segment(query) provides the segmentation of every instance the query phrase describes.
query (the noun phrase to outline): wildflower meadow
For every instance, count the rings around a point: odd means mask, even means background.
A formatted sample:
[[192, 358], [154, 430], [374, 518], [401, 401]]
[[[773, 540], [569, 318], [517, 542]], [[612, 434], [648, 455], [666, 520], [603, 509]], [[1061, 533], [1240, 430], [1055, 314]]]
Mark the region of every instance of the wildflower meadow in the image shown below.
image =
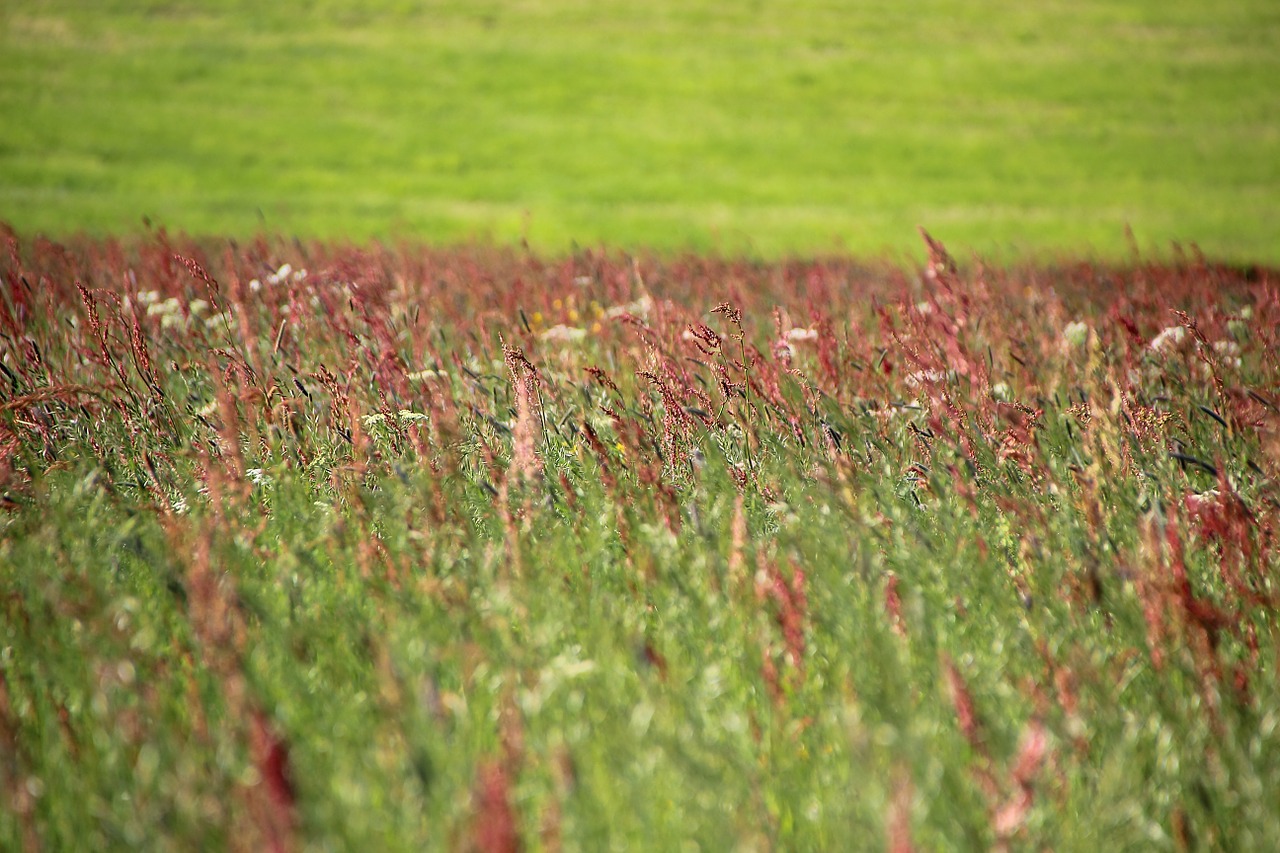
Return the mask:
[[1263, 850], [1280, 848], [1280, 709], [1277, 522], [1280, 518], [1280, 273], [1268, 267], [1217, 264], [1190, 250], [1165, 259], [999, 266], [953, 257], [928, 233], [919, 266], [819, 258], [767, 261], [578, 250], [555, 256], [511, 248], [176, 238], [158, 230], [130, 239], [25, 237], [5, 230], [0, 276], [0, 849], [358, 850], [849, 849]]

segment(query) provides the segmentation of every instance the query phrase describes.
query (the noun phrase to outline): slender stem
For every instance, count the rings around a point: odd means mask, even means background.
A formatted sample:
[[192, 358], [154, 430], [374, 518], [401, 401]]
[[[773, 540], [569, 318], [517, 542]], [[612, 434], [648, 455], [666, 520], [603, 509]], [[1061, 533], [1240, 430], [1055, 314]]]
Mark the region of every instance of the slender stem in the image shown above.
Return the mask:
[[745, 336], [740, 327], [738, 337], [740, 345], [741, 361], [744, 377], [744, 395], [746, 408], [742, 418], [747, 461], [749, 471], [754, 471], [755, 467], [751, 445], [751, 433], [750, 428], [751, 412], [750, 389], [750, 375], [745, 348]]

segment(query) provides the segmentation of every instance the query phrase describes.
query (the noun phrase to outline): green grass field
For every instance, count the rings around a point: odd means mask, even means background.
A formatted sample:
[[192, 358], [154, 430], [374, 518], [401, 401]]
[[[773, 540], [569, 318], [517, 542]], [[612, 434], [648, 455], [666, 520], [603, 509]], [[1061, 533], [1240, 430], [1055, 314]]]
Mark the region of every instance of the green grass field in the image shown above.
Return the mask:
[[1279, 261], [1280, 133], [1280, 8], [1271, 0], [1143, 2], [705, 3], [451, 2], [14, 2], [0, 8], [0, 216], [25, 233], [138, 232], [144, 216], [177, 231], [242, 236], [261, 231], [350, 239], [410, 237], [435, 242], [520, 239], [557, 253], [577, 244], [756, 253], [915, 252], [914, 226], [927, 225], [958, 250], [1001, 256], [1127, 252], [1127, 223], [1144, 250], [1167, 251], [1170, 241], [1196, 242], [1211, 256], [1240, 261]]

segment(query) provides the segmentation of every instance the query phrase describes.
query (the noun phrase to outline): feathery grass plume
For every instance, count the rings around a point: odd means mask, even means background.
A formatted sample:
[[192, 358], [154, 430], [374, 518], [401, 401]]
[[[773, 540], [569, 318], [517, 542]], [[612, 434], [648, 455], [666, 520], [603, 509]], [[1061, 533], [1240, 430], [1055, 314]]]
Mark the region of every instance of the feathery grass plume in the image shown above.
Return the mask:
[[523, 848], [516, 813], [513, 802], [513, 783], [506, 768], [501, 762], [490, 761], [481, 764], [477, 769], [473, 797], [473, 820], [471, 843], [478, 853], [519, 853]]
[[992, 826], [998, 842], [997, 849], [1011, 849], [1010, 844], [1022, 830], [1035, 803], [1035, 784], [1045, 763], [1048, 750], [1048, 733], [1040, 721], [1032, 720], [1024, 729], [1004, 782], [1007, 791], [1003, 801], [996, 808], [992, 817]]
[[892, 797], [887, 805], [884, 818], [885, 850], [889, 853], [912, 853], [917, 849], [912, 839], [912, 808], [915, 795], [915, 789], [908, 769], [904, 766], [899, 766], [893, 773], [893, 788]]
[[[756, 600], [768, 609], [781, 636], [781, 644], [766, 639], [762, 654], [764, 658], [766, 680], [776, 703], [783, 703], [786, 692], [795, 690], [804, 682], [806, 671], [806, 635], [808, 616], [808, 600], [806, 590], [806, 574], [800, 566], [792, 564], [786, 577], [774, 559], [764, 558], [754, 575]], [[786, 668], [779, 672], [778, 662]]]
[[541, 434], [541, 410], [539, 404], [540, 379], [537, 370], [528, 360], [520, 348], [509, 346], [500, 338], [504, 361], [512, 385], [516, 414], [513, 429], [512, 466], [521, 478], [530, 479], [541, 477], [542, 463], [537, 453], [538, 440]]
[[903, 617], [899, 578], [894, 572], [888, 572], [886, 576], [884, 595], [884, 607], [892, 629], [899, 636], [905, 639], [907, 637], [906, 624]]
[[263, 712], [256, 710], [251, 712], [249, 737], [252, 756], [264, 791], [262, 796], [254, 798], [252, 809], [269, 848], [275, 853], [286, 853], [299, 848], [295, 835], [297, 818], [295, 813], [296, 795], [289, 759], [289, 747]]
[[955, 712], [956, 722], [961, 733], [975, 751], [985, 753], [985, 744], [986, 740], [970, 689], [959, 669], [949, 657], [944, 655], [941, 663], [947, 694]]
[[727, 562], [727, 578], [729, 591], [744, 589], [746, 578], [746, 558], [745, 554], [748, 532], [743, 491], [738, 491], [734, 499], [733, 511], [730, 529], [730, 547]]
[[928, 258], [925, 274], [928, 279], [941, 285], [946, 291], [951, 292], [957, 282], [958, 268], [954, 260], [947, 251], [941, 242], [935, 239], [922, 227], [918, 227], [918, 231], [926, 245]]
[[[735, 366], [741, 372], [743, 379], [741, 384], [743, 403], [741, 407], [736, 406], [740, 426], [743, 432], [744, 450], [748, 478], [753, 477], [756, 469], [753, 444], [757, 442], [753, 427], [754, 420], [751, 394], [753, 361], [748, 358], [746, 336], [740, 311], [727, 302], [720, 302], [710, 313], [723, 315], [735, 330], [729, 335], [739, 343], [739, 360]], [[728, 378], [727, 368], [721, 385], [727, 396], [736, 390], [735, 386]]]
[[648, 371], [639, 371], [637, 375], [649, 381], [657, 390], [663, 405], [662, 414], [661, 445], [665, 459], [673, 471], [688, 465], [690, 444], [694, 434], [695, 422], [685, 409], [683, 402], [670, 385], [655, 373]]

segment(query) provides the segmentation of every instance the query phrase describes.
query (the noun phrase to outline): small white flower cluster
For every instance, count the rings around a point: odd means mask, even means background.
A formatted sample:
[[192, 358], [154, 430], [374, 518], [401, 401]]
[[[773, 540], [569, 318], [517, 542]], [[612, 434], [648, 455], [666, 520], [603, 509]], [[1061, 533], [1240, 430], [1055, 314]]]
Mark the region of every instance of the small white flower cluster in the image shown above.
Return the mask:
[[604, 311], [605, 319], [616, 319], [625, 315], [630, 315], [642, 318], [647, 317], [653, 306], [653, 299], [647, 294], [637, 300], [621, 305], [613, 306]]
[[767, 504], [765, 508], [767, 513], [782, 525], [786, 526], [793, 524], [799, 520], [799, 518], [788, 503], [781, 501], [775, 501]]
[[808, 328], [792, 328], [782, 335], [773, 346], [775, 354], [781, 358], [789, 360], [794, 354], [794, 344], [809, 343], [817, 340], [819, 335], [816, 329]]
[[1149, 349], [1154, 352], [1161, 352], [1175, 348], [1187, 338], [1187, 329], [1182, 326], [1172, 326], [1161, 331], [1148, 345]]
[[1241, 349], [1240, 345], [1236, 342], [1231, 340], [1221, 340], [1213, 343], [1212, 347], [1215, 353], [1223, 358], [1223, 362], [1237, 368], [1241, 366], [1242, 362], [1240, 357]]
[[536, 714], [553, 694], [565, 687], [572, 689], [569, 685], [596, 672], [600, 668], [593, 660], [583, 657], [583, 648], [576, 644], [570, 646], [548, 662], [546, 666], [540, 671], [530, 687], [522, 688], [517, 695], [517, 701], [526, 714]]
[[911, 387], [916, 388], [929, 383], [935, 383], [940, 381], [947, 377], [947, 374], [942, 371], [930, 369], [915, 372], [907, 376], [904, 380], [907, 385]]
[[808, 342], [816, 341], [819, 336], [817, 329], [807, 328], [792, 328], [785, 335], [786, 340], [791, 343]]
[[[1149, 350], [1155, 353], [1162, 353], [1176, 348], [1188, 339], [1188, 330], [1182, 326], [1172, 326], [1161, 331], [1148, 345]], [[1224, 339], [1211, 343], [1211, 350], [1222, 359], [1222, 363], [1239, 368], [1242, 363], [1240, 356], [1241, 348], [1237, 341]]]
[[585, 329], [560, 324], [550, 327], [541, 333], [540, 338], [546, 341], [566, 343], [578, 342], [584, 340], [587, 334]]
[[[184, 307], [182, 302], [178, 297], [162, 298], [158, 291], [149, 290], [136, 293], [137, 305], [145, 308], [145, 317], [159, 317], [162, 329], [182, 329], [187, 327], [188, 316], [199, 319], [209, 310], [210, 304], [204, 299], [193, 299]], [[127, 295], [122, 302], [125, 310], [132, 308], [132, 302]]]
[[[149, 317], [159, 316], [162, 328], [166, 329], [173, 328], [185, 328], [186, 321], [182, 311], [181, 302], [175, 296], [161, 301], [153, 301], [147, 305], [146, 314]], [[142, 296], [140, 292], [138, 301], [142, 302]], [[149, 292], [152, 296], [155, 292]]]
[[1064, 328], [1062, 335], [1062, 346], [1064, 350], [1081, 348], [1087, 343], [1090, 332], [1090, 327], [1082, 321], [1073, 321]]
[[[273, 273], [269, 274], [265, 277], [265, 285], [274, 286], [291, 282], [301, 282], [307, 278], [308, 274], [306, 269], [295, 270], [290, 263], [284, 263]], [[255, 278], [249, 282], [249, 289], [253, 292], [259, 292], [264, 284], [262, 280]]]
[[204, 320], [204, 325], [206, 329], [229, 328], [233, 320], [233, 315], [229, 309], [220, 313], [214, 314]]
[[[150, 306], [160, 300], [160, 294], [156, 291], [139, 291], [136, 295], [137, 303], [142, 306]], [[129, 296], [125, 296], [123, 303], [123, 307], [127, 310], [132, 307], [132, 302]]]
[[1243, 338], [1248, 332], [1249, 325], [1248, 321], [1252, 319], [1253, 315], [1253, 310], [1251, 306], [1244, 306], [1235, 317], [1230, 318], [1227, 323], [1228, 330], [1235, 338]]
[[1184, 503], [1188, 510], [1193, 513], [1205, 512], [1211, 509], [1221, 501], [1221, 494], [1219, 490], [1215, 488], [1199, 493], [1188, 494], [1184, 499]]
[[[421, 422], [429, 420], [429, 415], [411, 410], [405, 409], [399, 411], [397, 414], [398, 419], [403, 423]], [[382, 413], [373, 413], [368, 415], [362, 416], [362, 421], [368, 428], [387, 421], [386, 415]]]

